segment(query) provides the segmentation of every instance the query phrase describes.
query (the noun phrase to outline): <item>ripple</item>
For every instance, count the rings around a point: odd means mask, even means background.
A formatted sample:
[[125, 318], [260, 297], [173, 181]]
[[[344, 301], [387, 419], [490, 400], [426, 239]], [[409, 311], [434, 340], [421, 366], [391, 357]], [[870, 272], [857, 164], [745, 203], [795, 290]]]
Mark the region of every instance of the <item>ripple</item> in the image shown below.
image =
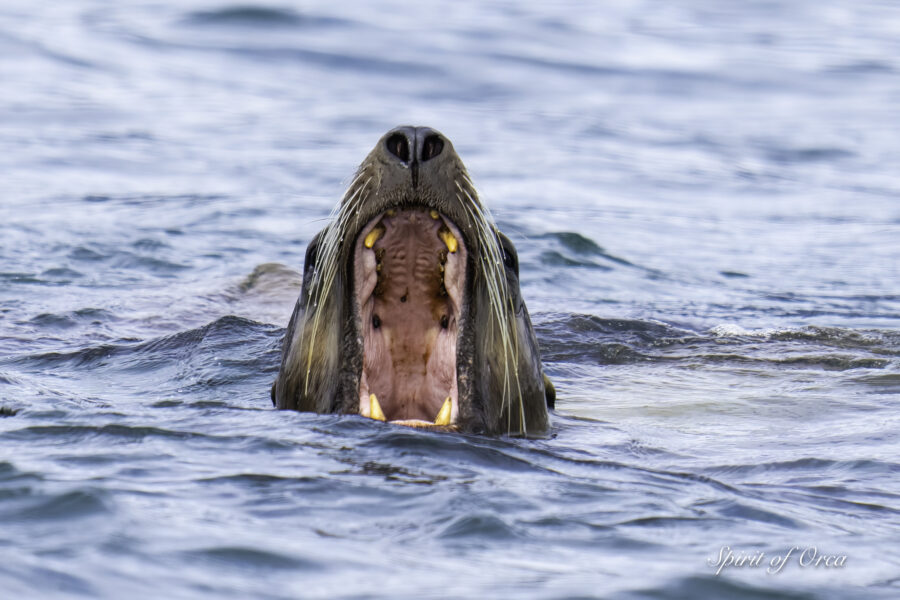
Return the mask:
[[179, 272], [190, 268], [190, 264], [182, 262], [175, 262], [151, 256], [140, 255], [123, 252], [118, 252], [111, 265], [118, 269], [130, 270], [134, 269], [144, 271], [155, 274], [169, 275], [173, 276]]
[[45, 270], [41, 274], [42, 277], [49, 279], [70, 281], [70, 280], [85, 277], [81, 272], [65, 267], [58, 267]]
[[281, 570], [321, 571], [328, 569], [328, 564], [306, 558], [295, 557], [279, 552], [268, 551], [258, 548], [234, 546], [219, 546], [183, 552], [183, 556], [190, 561], [211, 562], [229, 568], [247, 569], [252, 571], [272, 569]]
[[856, 378], [854, 381], [876, 389], [881, 393], [900, 394], [900, 373], [887, 373], [876, 375], [868, 375]]
[[780, 472], [814, 472], [821, 475], [830, 470], [841, 470], [849, 472], [858, 471], [862, 473], [890, 475], [900, 472], [900, 464], [876, 460], [862, 460], [842, 461], [813, 458], [804, 458], [788, 461], [767, 462], [758, 464], [713, 466], [703, 469], [704, 472], [720, 474], [739, 474], [745, 476], [764, 473], [773, 471]]
[[[87, 579], [62, 569], [56, 569], [43, 566], [33, 566], [23, 573], [22, 578], [31, 582], [40, 582], [39, 586], [33, 583], [28, 589], [33, 593], [37, 588], [46, 590], [45, 594], [41, 594], [41, 597], [52, 597], [65, 590], [66, 595], [76, 594], [88, 598], [96, 598], [100, 597], [97, 589]], [[27, 597], [26, 594], [18, 597]]]
[[147, 238], [143, 238], [132, 243], [131, 246], [140, 250], [149, 250], [170, 249], [172, 246], [163, 240]]
[[[512, 471], [533, 471], [543, 469], [526, 459], [515, 455], [515, 446], [494, 445], [498, 443], [472, 436], [447, 435], [436, 432], [421, 431], [400, 426], [381, 427], [375, 424], [375, 436], [362, 442], [358, 447], [394, 453], [400, 451], [408, 455], [420, 455], [427, 464], [432, 463], [432, 457], [440, 457], [439, 465], [464, 465], [463, 473], [469, 473], [472, 467], [479, 466]], [[363, 419], [351, 419], [365, 426], [372, 426]]]
[[10, 283], [45, 283], [42, 279], [37, 278], [33, 273], [17, 272], [0, 272], [0, 280], [6, 281]]
[[51, 442], [58, 444], [80, 443], [97, 438], [110, 438], [117, 441], [130, 442], [140, 442], [148, 438], [162, 438], [178, 440], [197, 439], [215, 439], [215, 437], [201, 432], [171, 430], [148, 426], [131, 426], [115, 424], [93, 426], [87, 425], [37, 425], [9, 431], [0, 434], [0, 438], [27, 441]]
[[710, 511], [722, 517], [744, 522], [749, 520], [776, 526], [780, 528], [795, 530], [807, 529], [808, 525], [798, 520], [761, 507], [751, 505], [745, 502], [734, 500], [720, 500], [711, 502], [702, 502], [695, 504], [694, 508], [706, 513]]
[[541, 354], [548, 361], [554, 362], [573, 361], [581, 363], [624, 364], [648, 360], [650, 355], [637, 349], [643, 347], [649, 348], [657, 344], [670, 344], [677, 340], [683, 340], [685, 335], [695, 338], [685, 331], [657, 322], [615, 319], [604, 319], [590, 315], [553, 315], [535, 314], [535, 329], [541, 345]]
[[41, 477], [34, 473], [30, 473], [21, 471], [10, 462], [2, 461], [0, 464], [0, 482], [18, 481], [22, 479], [35, 480], [40, 481]]
[[596, 255], [603, 255], [605, 250], [592, 240], [578, 233], [572, 232], [556, 232], [554, 233], [543, 234], [542, 238], [557, 240], [562, 246], [571, 251], [579, 254]]
[[[36, 368], [43, 368], [68, 366], [74, 369], [95, 368], [107, 368], [132, 371], [150, 371], [186, 360], [196, 359], [201, 362], [211, 361], [218, 363], [218, 359], [206, 353], [234, 351], [244, 354], [249, 358], [239, 356], [226, 360], [225, 367], [248, 366], [258, 366], [269, 371], [278, 368], [272, 355], [280, 351], [276, 343], [282, 330], [276, 326], [263, 324], [237, 316], [225, 316], [205, 326], [139, 343], [109, 344], [98, 345], [67, 352], [50, 352], [14, 357], [14, 362]], [[249, 373], [232, 370], [225, 368], [221, 376], [226, 377], [236, 376], [244, 377]], [[265, 347], [261, 351], [253, 352], [248, 345], [248, 338]], [[98, 316], [90, 311], [79, 316], [93, 317]], [[204, 352], [197, 354], [202, 347]]]
[[68, 329], [86, 324], [94, 325], [98, 325], [119, 320], [116, 315], [104, 309], [94, 308], [85, 308], [65, 313], [42, 313], [31, 318], [29, 322], [34, 325], [44, 328], [53, 329]]
[[201, 479], [201, 482], [207, 484], [226, 484], [233, 485], [239, 488], [249, 487], [250, 488], [264, 488], [279, 487], [287, 485], [292, 486], [297, 485], [304, 486], [310, 484], [318, 484], [323, 482], [323, 478], [319, 477], [288, 477], [268, 474], [254, 473], [238, 473], [240, 474], [227, 475]]
[[65, 520], [74, 519], [110, 513], [110, 509], [106, 505], [108, 493], [94, 489], [81, 489], [53, 496], [42, 496], [29, 506], [17, 510], [7, 517], [26, 521]]
[[[617, 264], [625, 266], [634, 266], [631, 262], [608, 253], [594, 241], [578, 233], [572, 232], [557, 232], [540, 235], [537, 239], [551, 239], [557, 241], [564, 250], [583, 256], [593, 256], [600, 257]], [[548, 252], [548, 256], [563, 256], [558, 252]], [[574, 264], [582, 264], [576, 259], [563, 259], [566, 260], [572, 260]], [[599, 266], [589, 262], [584, 264]], [[557, 264], [564, 265], [564, 263], [554, 263]]]
[[248, 5], [237, 5], [217, 9], [192, 12], [185, 18], [184, 22], [195, 25], [208, 26], [238, 26], [258, 28], [302, 27], [323, 27], [343, 25], [348, 21], [332, 17], [315, 16], [301, 13], [291, 9]]
[[589, 261], [569, 258], [558, 252], [552, 251], [545, 251], [540, 255], [540, 259], [543, 265], [553, 267], [586, 267], [603, 271], [612, 271], [610, 267], [602, 265]]
[[94, 262], [107, 258], [107, 255], [101, 253], [91, 248], [83, 246], [77, 246], [68, 253], [67, 257], [73, 260], [81, 261]]
[[439, 538], [448, 539], [468, 538], [512, 541], [519, 537], [515, 529], [498, 516], [491, 514], [476, 514], [472, 515], [464, 515], [456, 518], [439, 534]]
[[695, 354], [693, 359], [712, 364], [723, 363], [769, 365], [777, 367], [798, 367], [803, 368], [814, 367], [829, 371], [843, 371], [857, 369], [883, 369], [891, 364], [891, 360], [876, 358], [861, 358], [848, 355], [815, 355], [793, 356], [785, 358], [764, 358], [735, 354]]
[[369, 74], [391, 75], [406, 78], [424, 77], [437, 78], [448, 78], [447, 70], [440, 65], [378, 57], [374, 55], [365, 55], [347, 52], [331, 52], [311, 49], [287, 47], [280, 47], [271, 48], [246, 45], [242, 46], [222, 46], [207, 48], [261, 62], [280, 62], [318, 65], [319, 67]]
[[895, 72], [895, 68], [891, 63], [881, 60], [874, 59], [870, 60], [861, 60], [844, 63], [825, 68], [825, 73], [861, 75], [874, 74], [890, 74]]
[[737, 600], [813, 600], [824, 597], [817, 593], [809, 593], [802, 591], [791, 591], [780, 585], [776, 586], [759, 586], [729, 578], [711, 576], [687, 576], [675, 577], [663, 586], [656, 587], [625, 595], [624, 598], [664, 600], [682, 600], [686, 598], [725, 598]]
[[855, 153], [849, 150], [838, 148], [820, 147], [822, 148], [811, 147], [813, 148], [798, 148], [794, 149], [782, 148], [776, 148], [768, 150], [767, 155], [773, 162], [784, 164], [798, 163], [829, 162], [855, 157]]
[[[606, 319], [590, 315], [535, 313], [534, 320], [543, 358], [551, 362], [625, 364], [652, 361], [689, 361], [713, 364], [727, 363], [769, 365], [776, 367], [819, 368], [832, 371], [842, 371], [858, 369], [886, 369], [895, 363], [892, 357], [900, 356], [900, 335], [890, 331], [868, 331], [815, 327], [750, 331], [734, 325], [719, 325], [702, 334], [654, 321]], [[729, 346], [729, 352], [721, 352], [722, 346]]]

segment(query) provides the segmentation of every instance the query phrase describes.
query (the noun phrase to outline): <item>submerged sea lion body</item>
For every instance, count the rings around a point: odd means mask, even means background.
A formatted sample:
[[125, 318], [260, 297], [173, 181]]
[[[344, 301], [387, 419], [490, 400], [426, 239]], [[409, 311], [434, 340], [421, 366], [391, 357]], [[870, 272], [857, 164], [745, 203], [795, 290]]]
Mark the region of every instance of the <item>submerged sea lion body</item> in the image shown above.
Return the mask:
[[403, 424], [494, 434], [532, 434], [545, 432], [549, 425], [547, 406], [553, 407], [554, 389], [542, 371], [539, 349], [519, 287], [517, 253], [511, 241], [499, 232], [479, 200], [464, 166], [449, 141], [436, 130], [420, 127], [399, 127], [385, 134], [360, 166], [331, 223], [313, 239], [306, 251], [302, 290], [284, 338], [280, 370], [271, 393], [277, 408], [360, 415]]

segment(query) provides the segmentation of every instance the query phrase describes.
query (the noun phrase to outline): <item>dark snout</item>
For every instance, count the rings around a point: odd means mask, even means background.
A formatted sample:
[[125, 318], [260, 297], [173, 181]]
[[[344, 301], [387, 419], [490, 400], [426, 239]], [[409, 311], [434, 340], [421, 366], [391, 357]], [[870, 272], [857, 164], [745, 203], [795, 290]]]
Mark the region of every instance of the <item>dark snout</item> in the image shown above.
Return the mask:
[[384, 144], [389, 154], [405, 164], [424, 163], [440, 155], [444, 148], [446, 141], [444, 137], [440, 132], [428, 127], [401, 126], [394, 129], [386, 134]]
[[383, 139], [384, 147], [389, 157], [394, 160], [411, 169], [413, 187], [418, 187], [418, 171], [420, 166], [442, 155], [445, 148], [449, 143], [441, 133], [428, 127], [400, 126], [387, 133]]

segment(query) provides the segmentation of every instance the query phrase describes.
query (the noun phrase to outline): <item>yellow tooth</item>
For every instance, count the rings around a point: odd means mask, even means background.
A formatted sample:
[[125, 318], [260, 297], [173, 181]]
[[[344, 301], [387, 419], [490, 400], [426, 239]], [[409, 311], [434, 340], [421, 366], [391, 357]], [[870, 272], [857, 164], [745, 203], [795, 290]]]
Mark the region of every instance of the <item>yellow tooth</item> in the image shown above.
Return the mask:
[[458, 243], [456, 239], [450, 231], [446, 230], [440, 230], [439, 235], [446, 245], [450, 253], [455, 253], [458, 247]]
[[370, 394], [369, 401], [370, 399], [370, 413], [369, 417], [375, 420], [384, 421], [386, 420], [385, 416], [375, 394]]
[[379, 224], [365, 237], [364, 244], [366, 248], [371, 249], [379, 238], [384, 234], [385, 230], [384, 226]]
[[430, 214], [431, 218], [435, 220], [439, 219], [440, 216], [438, 212], [437, 211], [432, 209], [430, 212]]
[[389, 209], [384, 213], [389, 217], [393, 217], [396, 213], [397, 212], [393, 209]]
[[448, 396], [440, 410], [434, 422], [435, 425], [442, 426], [450, 425], [451, 421], [452, 403], [451, 397]]

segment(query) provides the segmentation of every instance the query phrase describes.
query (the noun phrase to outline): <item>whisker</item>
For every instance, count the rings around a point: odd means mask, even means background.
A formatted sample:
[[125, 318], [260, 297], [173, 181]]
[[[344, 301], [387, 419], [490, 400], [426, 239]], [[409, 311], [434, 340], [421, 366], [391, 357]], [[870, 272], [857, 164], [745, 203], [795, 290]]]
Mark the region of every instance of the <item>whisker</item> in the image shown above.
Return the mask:
[[527, 435], [524, 414], [524, 405], [518, 373], [518, 336], [513, 307], [510, 302], [508, 307], [504, 299], [509, 297], [508, 285], [502, 267], [502, 261], [496, 227], [469, 191], [456, 182], [457, 187], [470, 202], [462, 204], [476, 228], [477, 242], [481, 251], [480, 258], [489, 304], [488, 314], [490, 323], [487, 332], [494, 340], [498, 335], [503, 354], [502, 405], [507, 414], [507, 431], [511, 434], [512, 396], [513, 377], [517, 395], [521, 432]]
[[[342, 253], [341, 248], [347, 228], [340, 225], [347, 223], [349, 214], [356, 212], [366, 196], [366, 192], [371, 176], [353, 190], [348, 190], [340, 204], [332, 210], [331, 222], [325, 231], [317, 257], [311, 284], [312, 289], [307, 299], [306, 311], [308, 315], [311, 303], [316, 310], [313, 318], [306, 358], [306, 371], [304, 381], [304, 394], [308, 394], [308, 388], [312, 369], [313, 353], [321, 322], [321, 315], [326, 312], [327, 303], [332, 300], [329, 296], [332, 290]], [[365, 171], [361, 170], [359, 176], [354, 181], [358, 183]]]

